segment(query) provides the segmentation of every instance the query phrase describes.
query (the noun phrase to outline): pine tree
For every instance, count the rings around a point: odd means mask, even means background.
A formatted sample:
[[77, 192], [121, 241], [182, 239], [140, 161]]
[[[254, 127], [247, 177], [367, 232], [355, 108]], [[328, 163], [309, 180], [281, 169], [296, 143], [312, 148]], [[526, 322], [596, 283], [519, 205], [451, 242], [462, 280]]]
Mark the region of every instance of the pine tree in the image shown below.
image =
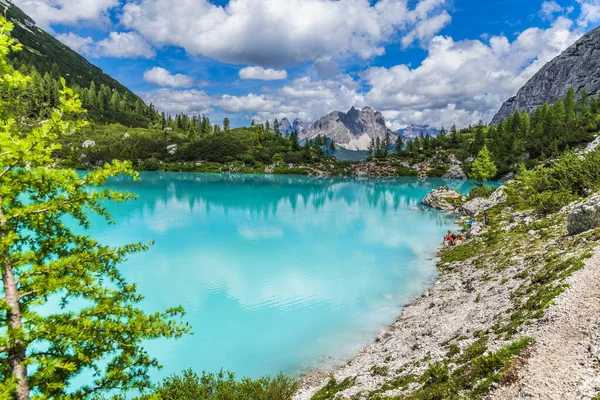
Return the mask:
[[279, 122], [277, 119], [275, 119], [273, 125], [273, 130], [276, 135], [280, 136], [281, 134]]
[[116, 112], [118, 112], [122, 111], [121, 106], [121, 97], [118, 92], [119, 91], [114, 90], [110, 101], [110, 110]]
[[226, 117], [225, 116], [223, 123], [223, 128], [224, 132], [229, 132], [230, 128], [230, 122], [228, 118]]
[[481, 182], [489, 180], [495, 176], [497, 172], [496, 164], [492, 160], [492, 156], [485, 144], [482, 149], [479, 153], [477, 157], [474, 161], [472, 165], [471, 174], [471, 179], [473, 179]]
[[397, 154], [401, 154], [403, 151], [404, 144], [402, 136], [398, 135], [397, 140], [395, 147], [395, 151]]
[[[110, 394], [113, 389], [125, 394], [129, 389], [144, 389], [150, 386], [148, 372], [158, 364], [144, 349], [143, 345], [147, 340], [180, 336], [188, 331], [188, 327], [176, 321], [183, 312], [181, 308], [169, 309], [162, 313], [148, 315], [138, 306], [142, 300], [135, 287], [124, 280], [118, 266], [129, 254], [146, 249], [145, 245], [137, 244], [116, 248], [105, 246], [90, 238], [87, 232], [79, 233], [71, 226], [89, 227], [91, 212], [110, 219], [104, 202], [132, 200], [132, 195], [101, 188], [110, 177], [122, 174], [137, 176], [129, 163], [114, 162], [81, 176], [72, 170], [52, 168], [54, 152], [58, 149], [61, 137], [80, 128], [84, 121], [76, 118], [81, 111], [81, 100], [67, 87], [63, 78], [58, 107], [52, 111], [48, 121], [34, 125], [25, 132], [19, 132], [16, 123], [22, 116], [12, 114], [11, 104], [0, 102], [0, 112], [4, 117], [0, 131], [0, 266], [2, 272], [3, 290], [0, 337], [0, 356], [2, 360], [0, 391], [2, 397], [19, 400], [59, 398], [90, 398], [94, 395]], [[8, 51], [21, 48], [8, 36], [13, 25], [0, 16], [0, 86], [7, 88], [24, 87], [25, 78], [11, 69], [5, 58]], [[40, 308], [53, 298], [62, 300], [64, 307], [52, 312], [40, 312]], [[78, 386], [74, 379], [90, 369], [95, 375], [83, 386]]]
[[330, 141], [329, 148], [330, 151], [332, 155], [336, 150], [335, 144], [333, 139], [331, 139]]
[[392, 140], [391, 135], [389, 130], [387, 130], [385, 134], [384, 139], [382, 144], [383, 148], [383, 157], [387, 158], [388, 156], [389, 149], [392, 145]]

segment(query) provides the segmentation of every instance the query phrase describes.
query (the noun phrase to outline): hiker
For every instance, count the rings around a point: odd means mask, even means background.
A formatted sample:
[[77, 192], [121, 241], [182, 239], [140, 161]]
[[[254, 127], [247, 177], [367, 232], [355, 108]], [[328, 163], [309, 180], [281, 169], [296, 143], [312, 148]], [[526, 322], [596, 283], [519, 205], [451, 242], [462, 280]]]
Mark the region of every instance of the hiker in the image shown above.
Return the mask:
[[485, 226], [488, 226], [489, 224], [489, 217], [486, 211], [484, 214], [484, 222]]

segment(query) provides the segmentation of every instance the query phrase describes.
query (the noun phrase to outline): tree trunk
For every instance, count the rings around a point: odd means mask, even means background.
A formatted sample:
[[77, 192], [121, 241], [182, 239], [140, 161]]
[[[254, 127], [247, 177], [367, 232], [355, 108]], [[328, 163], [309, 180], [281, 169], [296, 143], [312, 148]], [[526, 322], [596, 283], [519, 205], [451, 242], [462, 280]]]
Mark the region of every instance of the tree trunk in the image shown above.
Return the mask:
[[[20, 331], [22, 328], [22, 318], [19, 301], [20, 296], [9, 255], [5, 254], [5, 258], [2, 262], [2, 275], [6, 302], [9, 307], [7, 314], [7, 327], [11, 330]], [[13, 344], [9, 344], [8, 353], [8, 359], [13, 375], [17, 382], [16, 400], [30, 400], [30, 393], [26, 365], [24, 364], [26, 357], [26, 351], [24, 343], [19, 339], [15, 339]], [[5, 225], [4, 214], [0, 206], [0, 238], [5, 236]], [[0, 204], [2, 199], [0, 197]]]

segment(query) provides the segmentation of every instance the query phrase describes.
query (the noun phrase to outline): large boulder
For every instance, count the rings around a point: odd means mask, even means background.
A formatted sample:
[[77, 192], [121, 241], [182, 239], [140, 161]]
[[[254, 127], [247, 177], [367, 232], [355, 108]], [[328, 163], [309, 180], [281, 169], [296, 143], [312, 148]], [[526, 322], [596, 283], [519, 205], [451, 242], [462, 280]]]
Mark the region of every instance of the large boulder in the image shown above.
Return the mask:
[[458, 192], [453, 190], [444, 189], [440, 190], [433, 190], [423, 199], [422, 204], [436, 209], [447, 211], [455, 211], [456, 207], [460, 202], [462, 195]]
[[459, 179], [463, 180], [467, 179], [467, 176], [459, 165], [452, 165], [446, 174], [441, 177], [444, 179]]
[[501, 186], [490, 195], [489, 199], [481, 198], [476, 198], [469, 201], [462, 205], [458, 210], [461, 214], [473, 217], [494, 207], [499, 204], [505, 203], [507, 199], [504, 191], [506, 186]]
[[490, 204], [491, 204], [490, 200], [483, 198], [475, 198], [462, 205], [459, 209], [459, 212], [464, 215], [471, 216], [473, 217], [491, 208]]
[[600, 224], [600, 194], [598, 194], [576, 205], [570, 213], [568, 217], [567, 227], [569, 235], [576, 235], [598, 227]]

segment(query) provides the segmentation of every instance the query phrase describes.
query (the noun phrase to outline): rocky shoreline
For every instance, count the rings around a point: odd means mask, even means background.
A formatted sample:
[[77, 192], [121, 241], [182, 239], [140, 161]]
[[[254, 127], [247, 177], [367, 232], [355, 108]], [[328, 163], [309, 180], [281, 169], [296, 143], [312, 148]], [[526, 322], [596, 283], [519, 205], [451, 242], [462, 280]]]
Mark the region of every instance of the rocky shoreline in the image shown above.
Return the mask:
[[[518, 213], [496, 203], [493, 226], [484, 229], [478, 237], [454, 248], [441, 250], [437, 263], [440, 273], [438, 281], [419, 298], [406, 305], [397, 320], [371, 344], [362, 349], [355, 358], [331, 371], [322, 371], [305, 377], [302, 389], [293, 397], [297, 400], [319, 399], [428, 398], [439, 386], [439, 398], [447, 398], [456, 393], [465, 398], [554, 398], [547, 388], [537, 388], [543, 380], [528, 379], [527, 358], [535, 360], [538, 343], [545, 343], [542, 333], [547, 333], [560, 306], [585, 290], [580, 287], [596, 281], [585, 278], [589, 273], [600, 269], [600, 252], [596, 247], [600, 234], [595, 230], [576, 236], [569, 236], [566, 228], [569, 215], [577, 206], [573, 205], [548, 218], [540, 219], [528, 213]], [[577, 378], [577, 390], [557, 377], [556, 387], [562, 388], [562, 399], [577, 398], [591, 399], [600, 392], [600, 358], [600, 316], [590, 307], [586, 324], [599, 329], [588, 332], [588, 344], [576, 343], [588, 357], [586, 374]], [[599, 292], [589, 294], [599, 304]], [[566, 281], [574, 287], [563, 293]], [[448, 384], [441, 378], [436, 382], [436, 374], [443, 374]], [[546, 311], [556, 297], [558, 304]], [[592, 254], [596, 255], [588, 261], [583, 261]], [[458, 221], [464, 224], [470, 216]]]

